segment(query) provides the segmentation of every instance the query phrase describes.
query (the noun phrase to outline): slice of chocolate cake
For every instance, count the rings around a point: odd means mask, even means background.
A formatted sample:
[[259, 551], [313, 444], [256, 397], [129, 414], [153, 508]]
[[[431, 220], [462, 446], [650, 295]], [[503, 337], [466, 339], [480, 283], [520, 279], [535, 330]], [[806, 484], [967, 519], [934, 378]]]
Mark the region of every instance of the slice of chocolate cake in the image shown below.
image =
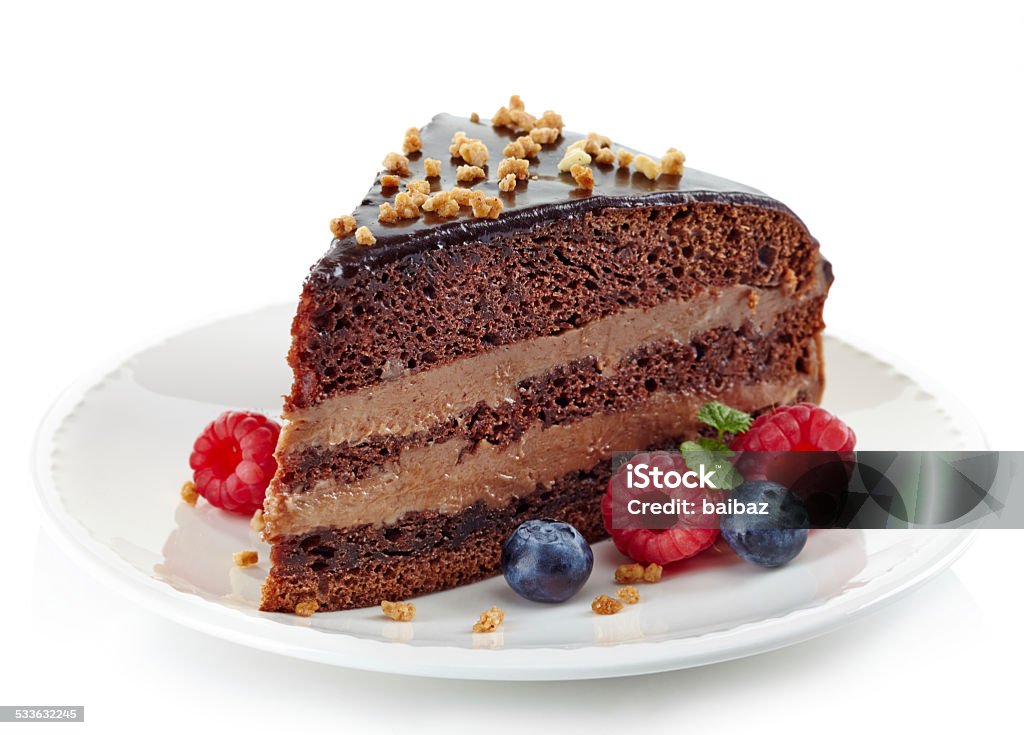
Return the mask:
[[535, 119], [515, 99], [489, 122], [440, 115], [424, 128], [406, 133], [405, 154], [388, 154], [383, 171], [353, 216], [332, 221], [335, 239], [306, 281], [292, 329], [294, 382], [277, 451], [279, 467], [265, 502], [265, 536], [272, 545], [272, 568], [263, 590], [263, 610], [332, 610], [374, 605], [480, 580], [498, 571], [501, 543], [515, 526], [529, 518], [550, 517], [571, 522], [592, 542], [605, 536], [600, 509], [613, 451], [673, 446], [696, 434], [696, 408], [713, 398], [752, 413], [773, 405], [819, 400], [823, 383], [821, 354], [822, 306], [833, 277], [805, 225], [788, 208], [756, 190], [683, 167], [683, 156], [674, 149], [659, 159], [632, 155], [601, 136], [570, 133], [553, 112]]

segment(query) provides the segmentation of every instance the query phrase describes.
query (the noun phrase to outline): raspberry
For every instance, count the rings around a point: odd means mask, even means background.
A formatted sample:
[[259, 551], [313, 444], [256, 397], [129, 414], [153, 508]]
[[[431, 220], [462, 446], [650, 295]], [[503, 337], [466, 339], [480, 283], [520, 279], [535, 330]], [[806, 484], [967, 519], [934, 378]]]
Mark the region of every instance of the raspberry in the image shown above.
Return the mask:
[[856, 443], [856, 437], [852, 429], [828, 411], [809, 403], [802, 403], [778, 408], [757, 418], [748, 431], [736, 437], [731, 444], [732, 449], [738, 451], [761, 451], [765, 452], [798, 451], [848, 452], [853, 450]]
[[[712, 545], [720, 532], [714, 523], [702, 517], [701, 524], [713, 527], [680, 527], [679, 522], [666, 529], [628, 528], [613, 528], [613, 505], [627, 496], [625, 468], [621, 468], [611, 479], [602, 502], [602, 512], [605, 526], [618, 550], [635, 561], [650, 564], [664, 565], [694, 556]], [[653, 452], [637, 455], [630, 460], [635, 464], [645, 463], [653, 467], [683, 471], [687, 469], [682, 457], [664, 452]]]
[[280, 429], [278, 424], [262, 415], [248, 412], [229, 411], [222, 414], [209, 424], [195, 441], [189, 462], [194, 472], [193, 480], [200, 495], [213, 505], [231, 512], [250, 515], [263, 506], [265, 491], [277, 468], [274, 454]]

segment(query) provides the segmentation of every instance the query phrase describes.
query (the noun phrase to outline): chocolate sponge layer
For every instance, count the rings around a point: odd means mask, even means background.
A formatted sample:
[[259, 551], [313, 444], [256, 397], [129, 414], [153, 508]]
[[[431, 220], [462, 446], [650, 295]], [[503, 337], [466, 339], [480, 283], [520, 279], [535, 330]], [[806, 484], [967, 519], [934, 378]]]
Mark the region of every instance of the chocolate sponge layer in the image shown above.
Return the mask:
[[490, 240], [420, 251], [374, 268], [361, 268], [345, 279], [308, 279], [293, 326], [293, 345], [289, 359], [296, 377], [285, 410], [306, 408], [331, 395], [354, 390], [505, 344], [575, 328], [630, 307], [652, 306], [671, 299], [688, 298], [711, 286], [747, 285], [768, 288], [785, 285], [799, 290], [813, 286], [820, 263], [817, 245], [801, 222], [785, 210], [691, 201], [683, 205], [599, 210], [574, 217], [546, 222], [527, 232], [512, 232]]

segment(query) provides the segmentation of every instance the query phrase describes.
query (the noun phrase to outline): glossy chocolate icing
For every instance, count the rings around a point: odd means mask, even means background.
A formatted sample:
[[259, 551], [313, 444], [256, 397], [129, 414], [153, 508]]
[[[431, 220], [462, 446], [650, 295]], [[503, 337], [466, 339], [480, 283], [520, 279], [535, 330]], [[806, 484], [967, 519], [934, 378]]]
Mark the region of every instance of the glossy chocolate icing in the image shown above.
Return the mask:
[[[413, 253], [470, 241], [485, 241], [505, 233], [528, 230], [539, 222], [573, 217], [589, 211], [612, 207], [622, 208], [676, 205], [688, 202], [713, 202], [737, 206], [748, 205], [783, 211], [796, 217], [786, 206], [756, 189], [687, 167], [683, 177], [664, 175], [652, 181], [636, 170], [590, 164], [596, 181], [593, 191], [579, 189], [570, 174], [559, 172], [557, 166], [568, 146], [586, 135], [565, 130], [556, 143], [546, 146], [530, 163], [530, 179], [519, 181], [515, 192], [499, 192], [496, 173], [505, 146], [521, 135], [506, 128], [493, 128], [487, 119], [474, 124], [468, 119], [441, 113], [421, 129], [422, 151], [409, 155], [410, 176], [402, 177], [402, 188], [382, 193], [379, 174], [363, 202], [352, 212], [359, 226], [369, 227], [378, 242], [370, 248], [357, 245], [352, 235], [333, 241], [327, 254], [313, 267], [309, 281], [321, 286], [350, 279], [365, 267], [370, 269]], [[429, 179], [433, 192], [460, 186], [482, 190], [489, 196], [498, 196], [505, 208], [497, 220], [473, 218], [465, 208], [459, 218], [444, 218], [425, 212], [417, 219], [388, 224], [378, 222], [379, 204], [390, 201], [411, 180], [424, 178], [424, 162], [427, 157], [441, 160], [441, 178]], [[465, 163], [449, 156], [449, 146], [455, 131], [465, 131], [468, 137], [481, 139], [489, 148], [488, 178], [474, 183], [456, 182], [456, 167]]]

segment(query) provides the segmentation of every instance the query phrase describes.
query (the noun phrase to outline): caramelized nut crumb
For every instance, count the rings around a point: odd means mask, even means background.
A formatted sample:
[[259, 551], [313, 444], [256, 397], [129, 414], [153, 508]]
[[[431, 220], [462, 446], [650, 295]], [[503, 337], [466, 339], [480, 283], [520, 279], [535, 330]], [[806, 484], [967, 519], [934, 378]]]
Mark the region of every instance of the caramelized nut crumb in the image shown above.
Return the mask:
[[[510, 100], [508, 108], [502, 106], [493, 116], [491, 122], [494, 127], [505, 127], [517, 132], [521, 131], [528, 132], [536, 126], [536, 118], [525, 111], [525, 106], [519, 95], [513, 95]], [[554, 124], [548, 127], [556, 127]]]
[[371, 246], [376, 243], [376, 239], [367, 226], [360, 226], [355, 233], [355, 239], [357, 244], [361, 246]]
[[685, 155], [680, 151], [674, 148], [669, 148], [665, 155], [661, 158], [660, 165], [663, 173], [671, 175], [683, 175], [684, 171]]
[[650, 583], [656, 583], [662, 580], [663, 567], [655, 563], [651, 563], [643, 570], [643, 581]]
[[606, 136], [594, 132], [590, 132], [587, 137], [587, 141], [597, 146], [598, 149], [610, 147], [612, 143], [611, 139]]
[[319, 603], [314, 599], [306, 599], [298, 603], [295, 608], [295, 614], [304, 617], [311, 617], [319, 608]]
[[399, 176], [392, 174], [385, 174], [381, 176], [381, 189], [392, 189], [400, 187], [401, 180]]
[[617, 154], [617, 162], [619, 167], [628, 168], [633, 160], [633, 154], [629, 151], [619, 147]]
[[419, 217], [420, 213], [419, 208], [412, 198], [409, 192], [401, 192], [396, 196], [395, 201], [394, 208], [401, 219], [415, 219]]
[[406, 132], [403, 141], [403, 151], [407, 154], [421, 150], [422, 146], [422, 142], [419, 129], [415, 127], [411, 127]]
[[451, 197], [461, 206], [468, 206], [472, 194], [472, 190], [464, 187], [453, 187], [450, 191]]
[[378, 221], [388, 224], [396, 223], [401, 218], [398, 212], [392, 204], [388, 202], [384, 202], [379, 205]]
[[507, 144], [503, 150], [503, 155], [512, 158], [526, 158], [526, 152], [524, 147], [518, 140]]
[[435, 194], [427, 199], [422, 206], [424, 211], [433, 212], [439, 216], [444, 217], [454, 217], [458, 215], [460, 210], [460, 205], [453, 195], [451, 191], [443, 191]]
[[330, 221], [330, 229], [335, 238], [340, 239], [345, 237], [355, 230], [356, 226], [356, 221], [354, 217], [350, 215], [344, 215]]
[[528, 160], [517, 158], [505, 158], [499, 164], [497, 174], [499, 179], [504, 177], [509, 174], [513, 174], [519, 179], [526, 179], [529, 175], [529, 168], [530, 164]]
[[195, 483], [191, 480], [185, 482], [180, 489], [180, 496], [183, 502], [191, 506], [195, 506], [199, 496]]
[[416, 614], [416, 608], [414, 604], [406, 602], [394, 602], [385, 600], [381, 602], [382, 613], [393, 621], [406, 622], [413, 620]]
[[247, 567], [255, 565], [258, 563], [258, 552], [254, 550], [244, 550], [242, 551], [234, 552], [232, 556], [234, 564], [239, 567]]
[[632, 563], [630, 564], [623, 564], [618, 566], [615, 572], [615, 581], [620, 584], [626, 584], [639, 581], [644, 577], [644, 569], [642, 565], [638, 563]]
[[595, 182], [592, 169], [588, 167], [579, 165], [573, 165], [570, 170], [570, 173], [580, 188], [589, 190], [593, 190]]
[[613, 165], [616, 159], [614, 154], [610, 148], [603, 148], [598, 151], [594, 157], [595, 163], [602, 165]]
[[479, 166], [471, 165], [460, 165], [456, 171], [456, 177], [457, 181], [473, 181], [478, 179], [485, 178], [485, 172]]
[[560, 133], [564, 127], [564, 123], [562, 117], [558, 114], [551, 110], [547, 110], [536, 121], [537, 127], [548, 128], [555, 128], [559, 130]]
[[460, 145], [458, 153], [461, 158], [469, 164], [473, 166], [483, 166], [488, 160], [489, 156], [489, 152], [485, 144], [479, 140], [474, 139], [472, 140], [466, 140]]
[[430, 184], [426, 180], [420, 179], [412, 180], [407, 183], [407, 190], [411, 192], [416, 192], [429, 195], [430, 191]]
[[472, 629], [474, 633], [487, 633], [494, 632], [503, 623], [505, 612], [498, 607], [492, 606], [489, 610], [485, 611], [480, 614], [478, 622], [474, 624]]
[[509, 192], [514, 191], [517, 185], [517, 179], [516, 175], [512, 173], [508, 173], [498, 182], [498, 188], [503, 192]]
[[637, 604], [640, 600], [640, 596], [636, 587], [630, 585], [617, 589], [616, 596], [625, 602], [630, 605]]
[[591, 156], [580, 148], [570, 148], [564, 155], [558, 165], [558, 170], [562, 172], [567, 172], [571, 171], [572, 167], [576, 165], [585, 166], [591, 163]]
[[257, 532], [262, 532], [266, 526], [263, 516], [263, 509], [261, 507], [255, 511], [250, 520], [250, 527]]
[[620, 612], [623, 608], [623, 602], [607, 595], [599, 595], [594, 600], [591, 607], [593, 612], [599, 615], [612, 615]]
[[554, 127], [535, 127], [530, 131], [529, 136], [533, 141], [539, 144], [550, 144], [555, 142], [561, 135], [561, 130]]
[[427, 178], [436, 178], [440, 176], [441, 170], [441, 162], [437, 159], [427, 158], [424, 162], [425, 174]]
[[497, 219], [503, 209], [503, 203], [496, 197], [486, 197], [482, 191], [474, 191], [470, 198], [470, 205], [473, 211], [474, 216], [478, 218], [484, 218]]
[[469, 118], [471, 122], [476, 123], [480, 122], [480, 118], [478, 113], [474, 111], [470, 114]]
[[385, 170], [391, 173], [405, 176], [409, 174], [409, 159], [404, 155], [394, 152], [389, 152], [382, 162]]
[[661, 164], [654, 161], [644, 154], [635, 156], [633, 163], [636, 169], [649, 179], [654, 181], [661, 173]]

